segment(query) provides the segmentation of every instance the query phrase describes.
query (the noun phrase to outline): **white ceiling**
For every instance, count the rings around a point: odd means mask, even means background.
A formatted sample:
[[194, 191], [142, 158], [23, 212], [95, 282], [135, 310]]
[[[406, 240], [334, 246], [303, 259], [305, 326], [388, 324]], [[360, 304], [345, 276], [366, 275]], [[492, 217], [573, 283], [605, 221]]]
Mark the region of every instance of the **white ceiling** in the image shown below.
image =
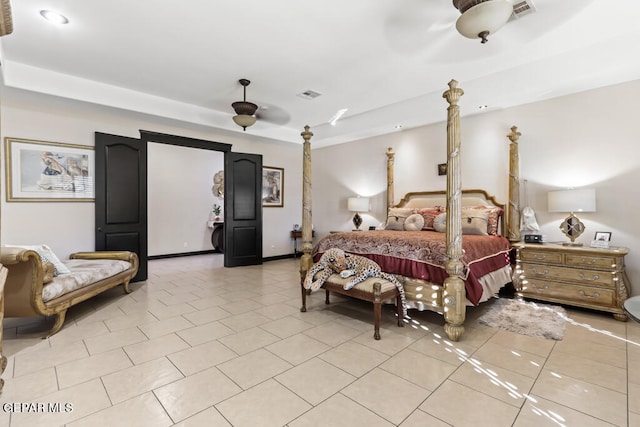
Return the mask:
[[[315, 134], [311, 145], [319, 147], [397, 131], [396, 124], [405, 129], [445, 120], [447, 104], [441, 95], [453, 77], [466, 92], [460, 103], [463, 115], [480, 113], [479, 105], [488, 105], [490, 111], [640, 78], [640, 2], [633, 0], [533, 0], [538, 12], [511, 21], [484, 44], [459, 36], [454, 25], [459, 13], [449, 0], [199, 0], [179, 1], [157, 0], [112, 0], [101, 2], [81, 0], [12, 0], [14, 32], [0, 39], [3, 81], [5, 85], [239, 132], [243, 130], [233, 123], [231, 103], [243, 99], [239, 78], [248, 78], [247, 99], [260, 105], [261, 119], [245, 133], [260, 137], [300, 143], [302, 127], [309, 124]], [[69, 17], [70, 23], [64, 26], [48, 24], [38, 13], [43, 9], [53, 9]], [[309, 89], [323, 95], [311, 101], [296, 95]], [[327, 122], [342, 108], [349, 109], [334, 127]]]

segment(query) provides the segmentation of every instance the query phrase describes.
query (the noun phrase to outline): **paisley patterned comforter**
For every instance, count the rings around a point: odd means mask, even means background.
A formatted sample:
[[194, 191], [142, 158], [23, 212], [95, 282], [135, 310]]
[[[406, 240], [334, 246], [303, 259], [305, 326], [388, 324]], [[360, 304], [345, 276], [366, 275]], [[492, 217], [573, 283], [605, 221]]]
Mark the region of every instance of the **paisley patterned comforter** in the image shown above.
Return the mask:
[[[445, 234], [433, 231], [408, 231], [374, 230], [369, 231], [333, 233], [323, 238], [315, 245], [313, 253], [314, 260], [318, 261], [323, 252], [332, 247], [336, 247], [348, 252], [366, 257], [378, 263], [383, 271], [407, 277], [417, 278], [441, 285], [447, 276], [444, 266], [447, 259]], [[464, 277], [468, 300], [476, 306], [482, 297], [483, 288], [478, 279], [487, 274], [509, 265], [509, 241], [501, 236], [463, 235], [463, 251]]]

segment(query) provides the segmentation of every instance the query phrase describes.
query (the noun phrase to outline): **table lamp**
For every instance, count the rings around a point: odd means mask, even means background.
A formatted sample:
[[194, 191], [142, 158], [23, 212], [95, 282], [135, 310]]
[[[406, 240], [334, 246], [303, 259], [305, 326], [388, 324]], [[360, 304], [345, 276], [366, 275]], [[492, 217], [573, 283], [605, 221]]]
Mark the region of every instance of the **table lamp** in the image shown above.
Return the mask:
[[582, 246], [582, 243], [575, 243], [575, 239], [579, 237], [584, 231], [585, 227], [578, 217], [575, 216], [575, 212], [596, 212], [596, 196], [595, 189], [571, 189], [569, 190], [552, 191], [548, 193], [548, 212], [569, 212], [570, 214], [559, 227], [562, 231], [571, 241], [563, 243], [563, 245], [570, 246]]
[[359, 213], [362, 212], [369, 212], [369, 204], [370, 202], [368, 197], [348, 197], [348, 210], [354, 212], [353, 223], [356, 228], [354, 231], [361, 231], [359, 228], [363, 221], [363, 220]]

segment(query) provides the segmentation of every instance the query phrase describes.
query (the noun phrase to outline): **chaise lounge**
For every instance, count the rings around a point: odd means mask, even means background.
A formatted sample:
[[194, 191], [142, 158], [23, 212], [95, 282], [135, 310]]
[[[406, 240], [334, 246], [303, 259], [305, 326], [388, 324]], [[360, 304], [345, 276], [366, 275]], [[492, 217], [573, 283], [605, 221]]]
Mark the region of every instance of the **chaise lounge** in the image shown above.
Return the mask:
[[138, 271], [138, 257], [134, 252], [124, 251], [80, 252], [71, 254], [68, 261], [62, 263], [51, 253], [43, 253], [40, 248], [49, 249], [44, 245], [37, 247], [13, 247], [5, 246], [1, 248], [0, 264], [7, 268], [8, 272], [4, 290], [4, 317], [56, 316], [55, 324], [44, 338], [52, 336], [62, 328], [68, 308], [118, 285], [122, 285], [125, 293], [130, 293], [129, 283]]

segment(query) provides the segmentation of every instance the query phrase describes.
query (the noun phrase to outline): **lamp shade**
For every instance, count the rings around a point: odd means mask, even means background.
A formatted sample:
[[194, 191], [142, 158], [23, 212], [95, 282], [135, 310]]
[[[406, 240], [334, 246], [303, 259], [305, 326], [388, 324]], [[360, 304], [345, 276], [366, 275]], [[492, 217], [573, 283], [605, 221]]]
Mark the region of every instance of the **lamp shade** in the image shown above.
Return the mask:
[[481, 38], [485, 42], [488, 35], [494, 33], [507, 23], [513, 12], [513, 5], [509, 2], [505, 0], [485, 0], [481, 2], [477, 0], [459, 0], [453, 4], [462, 12], [456, 23], [456, 27], [459, 33], [468, 38]]
[[568, 190], [552, 191], [548, 193], [548, 212], [596, 212], [596, 194], [595, 189], [572, 189]]
[[242, 127], [244, 128], [252, 126], [256, 121], [256, 117], [249, 115], [242, 114], [238, 114], [238, 115], [233, 116], [233, 120], [237, 125]]
[[368, 197], [349, 197], [348, 200], [348, 210], [354, 212], [369, 212], [369, 204], [370, 202]]

